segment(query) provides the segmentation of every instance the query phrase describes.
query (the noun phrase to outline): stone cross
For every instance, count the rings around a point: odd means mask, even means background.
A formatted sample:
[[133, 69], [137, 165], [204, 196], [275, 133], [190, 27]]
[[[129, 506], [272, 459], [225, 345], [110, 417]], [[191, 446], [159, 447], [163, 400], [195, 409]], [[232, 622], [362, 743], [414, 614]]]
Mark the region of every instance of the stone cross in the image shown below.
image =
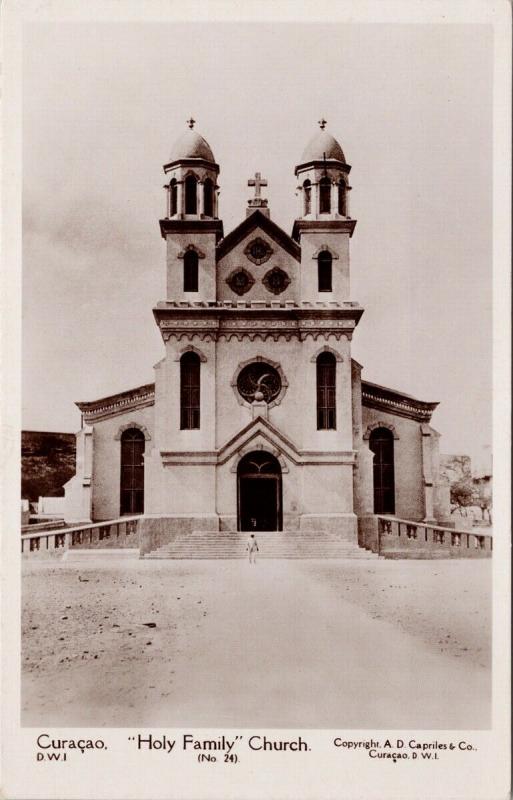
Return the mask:
[[268, 185], [266, 179], [261, 178], [260, 172], [256, 172], [254, 179], [248, 179], [248, 186], [255, 187], [255, 200], [259, 200], [261, 197], [261, 187], [265, 187]]

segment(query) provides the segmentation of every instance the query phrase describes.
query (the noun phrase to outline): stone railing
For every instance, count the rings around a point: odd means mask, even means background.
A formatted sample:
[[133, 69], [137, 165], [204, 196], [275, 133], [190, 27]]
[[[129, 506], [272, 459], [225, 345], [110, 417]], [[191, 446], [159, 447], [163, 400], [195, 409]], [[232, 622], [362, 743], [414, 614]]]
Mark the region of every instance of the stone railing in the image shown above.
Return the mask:
[[57, 529], [31, 533], [23, 533], [21, 537], [21, 553], [26, 556], [37, 553], [46, 553], [50, 555], [59, 555], [69, 549], [113, 548], [138, 547], [139, 531], [139, 524], [142, 516], [128, 516], [113, 520], [87, 524], [63, 529]]
[[377, 553], [388, 557], [431, 558], [463, 558], [490, 557], [493, 549], [493, 536], [448, 528], [427, 523], [401, 519], [394, 517], [377, 515], [377, 527], [376, 548], [372, 547]]

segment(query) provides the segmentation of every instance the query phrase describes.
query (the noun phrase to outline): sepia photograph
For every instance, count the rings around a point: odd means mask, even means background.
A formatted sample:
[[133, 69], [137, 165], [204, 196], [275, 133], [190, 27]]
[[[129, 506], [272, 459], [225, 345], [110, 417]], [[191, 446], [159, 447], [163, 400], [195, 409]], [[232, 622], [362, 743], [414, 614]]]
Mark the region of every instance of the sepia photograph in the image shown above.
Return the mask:
[[27, 24], [23, 49], [23, 145], [22, 724], [29, 726], [218, 726], [477, 729], [491, 725], [491, 570], [493, 537], [491, 424], [492, 148], [492, 30], [474, 26], [397, 26], [188, 24], [156, 25]]
[[[37, 797], [279, 800], [426, 797], [426, 786], [440, 780], [440, 797], [481, 798], [496, 756], [508, 679], [509, 528], [507, 518], [509, 423], [497, 403], [510, 397], [508, 356], [497, 361], [510, 325], [502, 306], [510, 290], [497, 223], [511, 224], [498, 195], [509, 163], [497, 164], [498, 60], [508, 22], [485, 1], [467, 13], [455, 2], [444, 16], [436, 4], [382, 4], [371, 17], [359, 2], [312, 5], [236, 10], [234, 2], [181, 4], [35, 6], [29, 0], [7, 47], [5, 175], [20, 158], [19, 196], [3, 193], [4, 233], [19, 211], [19, 272], [10, 236], [4, 236], [11, 275], [3, 328], [14, 321], [21, 339], [4, 340], [4, 394], [6, 455], [16, 457], [2, 478], [14, 487], [8, 542], [4, 534], [4, 730], [13, 729], [10, 798]], [[9, 64], [17, 62], [17, 102], [10, 93]], [[18, 378], [10, 383], [9, 361], [17, 362]]]

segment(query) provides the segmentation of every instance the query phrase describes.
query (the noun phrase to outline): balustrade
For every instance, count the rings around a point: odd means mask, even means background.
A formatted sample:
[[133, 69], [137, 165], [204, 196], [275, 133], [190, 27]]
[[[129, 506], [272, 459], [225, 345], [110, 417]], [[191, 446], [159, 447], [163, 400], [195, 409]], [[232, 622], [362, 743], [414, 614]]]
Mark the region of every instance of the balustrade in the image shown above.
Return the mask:
[[83, 546], [93, 546], [114, 536], [118, 541], [121, 535], [130, 536], [137, 533], [141, 516], [126, 518], [120, 518], [116, 520], [106, 521], [57, 530], [31, 534], [21, 534], [21, 553], [26, 555], [43, 550], [53, 551], [57, 550]]
[[377, 515], [377, 552], [409, 552], [430, 551], [445, 552], [448, 557], [452, 554], [461, 557], [474, 555], [476, 550], [483, 551], [484, 556], [490, 555], [493, 548], [492, 536], [451, 529], [425, 523], [408, 521], [394, 517]]

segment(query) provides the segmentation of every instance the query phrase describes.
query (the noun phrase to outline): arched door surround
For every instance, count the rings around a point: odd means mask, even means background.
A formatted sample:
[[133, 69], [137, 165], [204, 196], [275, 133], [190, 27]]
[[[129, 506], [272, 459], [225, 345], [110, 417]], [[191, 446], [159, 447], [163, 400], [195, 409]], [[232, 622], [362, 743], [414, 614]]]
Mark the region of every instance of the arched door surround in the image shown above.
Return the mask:
[[244, 531], [265, 531], [282, 530], [282, 479], [280, 463], [276, 457], [265, 451], [257, 451], [246, 454], [239, 462], [237, 472], [238, 494], [238, 529]]

